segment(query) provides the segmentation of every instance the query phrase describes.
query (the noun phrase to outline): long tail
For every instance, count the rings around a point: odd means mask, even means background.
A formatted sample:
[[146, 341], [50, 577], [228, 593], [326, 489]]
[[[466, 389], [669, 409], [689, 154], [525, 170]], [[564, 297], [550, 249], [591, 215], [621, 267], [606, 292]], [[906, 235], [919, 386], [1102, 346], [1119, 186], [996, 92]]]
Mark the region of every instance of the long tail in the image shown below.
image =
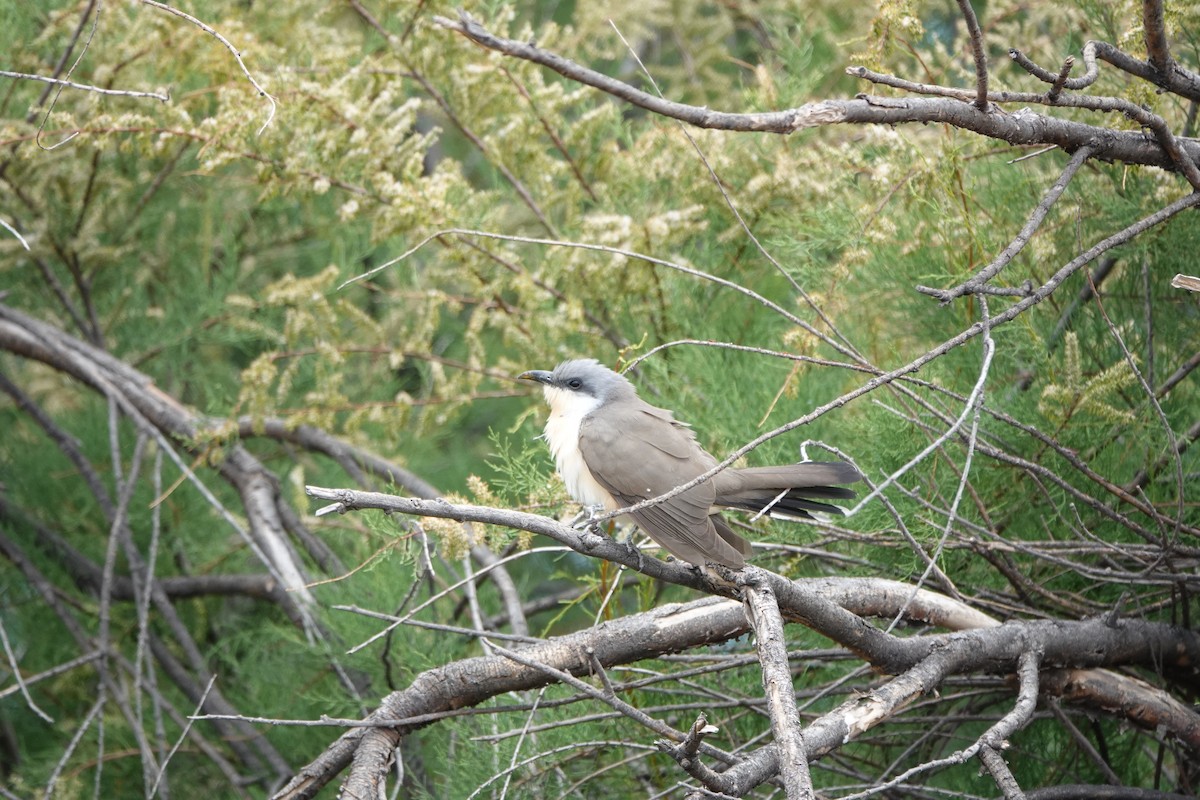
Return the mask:
[[857, 495], [853, 490], [832, 484], [852, 483], [863, 479], [855, 468], [843, 462], [809, 462], [792, 465], [729, 470], [718, 475], [716, 505], [759, 513], [766, 509], [771, 517], [811, 519], [813, 511], [834, 514], [845, 513], [841, 507], [818, 501], [826, 499], [849, 499]]

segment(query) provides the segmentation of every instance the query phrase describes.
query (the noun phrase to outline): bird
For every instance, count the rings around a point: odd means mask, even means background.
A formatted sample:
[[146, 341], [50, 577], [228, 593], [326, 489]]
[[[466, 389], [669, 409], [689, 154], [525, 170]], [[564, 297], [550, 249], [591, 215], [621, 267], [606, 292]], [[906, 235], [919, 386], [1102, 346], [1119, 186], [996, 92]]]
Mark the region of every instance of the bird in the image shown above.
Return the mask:
[[[593, 359], [574, 359], [561, 363], [552, 370], [530, 370], [518, 375], [519, 380], [541, 384], [550, 412], [543, 435], [570, 496], [583, 505], [613, 511], [666, 493], [713, 469], [719, 462], [700, 446], [690, 425], [676, 419], [672, 411], [651, 405], [640, 398], [634, 385], [625, 377]], [[725, 469], [686, 491], [629, 515], [650, 538], [674, 557], [702, 568], [708, 561], [739, 571], [752, 551], [750, 542], [734, 532], [718, 511], [723, 508], [739, 509], [786, 519], [813, 519], [812, 512], [843, 513], [843, 508], [820, 501], [853, 498], [856, 492], [838, 485], [863, 480], [858, 470], [846, 462], [804, 462], [789, 465]]]

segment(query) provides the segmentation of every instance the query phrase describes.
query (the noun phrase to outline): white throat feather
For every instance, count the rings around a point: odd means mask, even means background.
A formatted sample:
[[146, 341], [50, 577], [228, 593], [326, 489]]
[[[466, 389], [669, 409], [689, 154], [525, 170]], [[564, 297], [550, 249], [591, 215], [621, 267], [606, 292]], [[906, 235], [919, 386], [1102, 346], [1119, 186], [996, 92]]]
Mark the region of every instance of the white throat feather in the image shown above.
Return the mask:
[[612, 496], [596, 480], [584, 462], [579, 446], [579, 430], [583, 419], [598, 408], [602, 403], [601, 399], [567, 391], [547, 384], [543, 389], [550, 411], [543, 435], [555, 460], [557, 469], [565, 484], [568, 492], [576, 501], [589, 506], [601, 506], [611, 510], [619, 507]]

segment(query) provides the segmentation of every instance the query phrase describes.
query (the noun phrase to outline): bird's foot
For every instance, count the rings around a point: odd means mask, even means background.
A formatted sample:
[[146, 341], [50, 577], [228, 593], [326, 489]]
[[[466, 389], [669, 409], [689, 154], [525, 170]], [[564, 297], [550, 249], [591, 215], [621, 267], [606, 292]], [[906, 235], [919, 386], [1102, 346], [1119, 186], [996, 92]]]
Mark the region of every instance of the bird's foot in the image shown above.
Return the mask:
[[644, 564], [642, 552], [631, 536], [624, 541], [625, 546], [630, 553], [631, 558], [636, 559], [636, 568], [638, 572], [642, 572]]
[[604, 508], [599, 505], [586, 505], [582, 507], [580, 514], [576, 515], [572, 523], [572, 527], [579, 530], [590, 529], [597, 533], [601, 533], [599, 524], [597, 520]]

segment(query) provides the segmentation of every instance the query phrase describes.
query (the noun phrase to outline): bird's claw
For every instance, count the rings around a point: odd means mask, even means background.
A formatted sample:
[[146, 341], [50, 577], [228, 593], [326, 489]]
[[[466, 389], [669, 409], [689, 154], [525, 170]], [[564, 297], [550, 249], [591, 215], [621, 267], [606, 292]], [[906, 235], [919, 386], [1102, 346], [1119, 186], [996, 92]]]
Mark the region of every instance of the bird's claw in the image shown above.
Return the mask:
[[599, 505], [583, 505], [580, 514], [577, 514], [571, 526], [578, 530], [590, 529], [597, 533], [601, 533], [597, 519], [604, 508]]
[[626, 539], [624, 543], [632, 558], [636, 559], [637, 566], [636, 567], [637, 571], [642, 572], [644, 564], [643, 560], [643, 556], [641, 551], [634, 541], [632, 537]]

